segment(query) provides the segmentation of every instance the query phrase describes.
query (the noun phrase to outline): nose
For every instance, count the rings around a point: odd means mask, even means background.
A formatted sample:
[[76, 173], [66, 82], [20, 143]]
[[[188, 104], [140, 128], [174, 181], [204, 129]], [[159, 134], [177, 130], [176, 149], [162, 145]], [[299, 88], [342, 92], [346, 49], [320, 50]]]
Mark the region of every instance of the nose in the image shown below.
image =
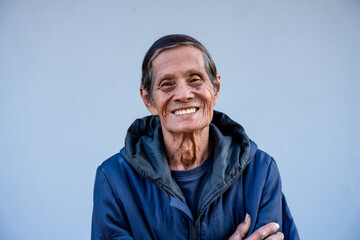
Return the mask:
[[192, 88], [186, 84], [186, 81], [179, 81], [182, 83], [178, 83], [176, 89], [175, 88], [175, 93], [174, 100], [177, 102], [187, 102], [194, 98], [194, 95], [192, 91]]

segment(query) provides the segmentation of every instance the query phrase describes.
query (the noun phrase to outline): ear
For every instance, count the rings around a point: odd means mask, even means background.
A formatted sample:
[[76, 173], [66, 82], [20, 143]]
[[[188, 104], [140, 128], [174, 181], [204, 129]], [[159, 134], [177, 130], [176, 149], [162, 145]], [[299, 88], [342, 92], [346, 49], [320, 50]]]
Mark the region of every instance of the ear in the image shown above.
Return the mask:
[[217, 103], [220, 91], [221, 84], [220, 83], [220, 74], [216, 74], [216, 78], [217, 78], [214, 84], [216, 85], [217, 89], [217, 91], [214, 96], [214, 105], [216, 105], [216, 103]]
[[141, 85], [140, 90], [140, 94], [145, 105], [149, 112], [153, 115], [158, 115], [156, 107], [151, 103], [150, 98], [150, 97], [147, 90], [145, 90]]

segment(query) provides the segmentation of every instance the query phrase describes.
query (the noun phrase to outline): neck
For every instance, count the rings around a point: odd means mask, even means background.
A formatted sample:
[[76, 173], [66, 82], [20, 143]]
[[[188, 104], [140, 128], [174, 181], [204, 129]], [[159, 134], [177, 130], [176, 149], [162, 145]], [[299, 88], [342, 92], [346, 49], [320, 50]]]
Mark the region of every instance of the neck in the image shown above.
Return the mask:
[[163, 131], [164, 141], [166, 153], [170, 169], [173, 170], [185, 170], [197, 167], [208, 157], [209, 153], [209, 126], [197, 132], [191, 133], [184, 133], [176, 134]]

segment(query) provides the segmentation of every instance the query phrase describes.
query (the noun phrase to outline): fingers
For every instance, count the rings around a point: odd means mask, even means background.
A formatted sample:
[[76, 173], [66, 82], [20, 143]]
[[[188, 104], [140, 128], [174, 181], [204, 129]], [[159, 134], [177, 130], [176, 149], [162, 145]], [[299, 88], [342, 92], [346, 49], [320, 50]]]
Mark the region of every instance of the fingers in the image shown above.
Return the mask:
[[279, 232], [269, 237], [268, 236], [276, 232], [279, 228], [279, 224], [273, 222], [265, 225], [259, 228], [252, 234], [248, 237], [249, 238], [244, 239], [250, 228], [251, 222], [251, 218], [249, 214], [246, 214], [245, 219], [242, 223], [238, 225], [234, 234], [230, 236], [229, 240], [264, 240], [266, 237], [266, 240], [284, 240], [284, 236], [283, 233]]
[[[271, 240], [277, 240], [282, 238], [267, 238], [265, 238], [271, 234], [276, 232], [279, 228], [279, 224], [273, 222], [268, 224], [267, 224], [257, 229], [254, 233], [249, 236], [246, 240], [264, 240], [262, 239]], [[276, 235], [275, 233], [274, 237]], [[272, 235], [271, 237], [273, 237]], [[278, 237], [277, 235], [276, 237]]]
[[244, 239], [250, 228], [251, 224], [251, 218], [249, 214], [246, 214], [245, 219], [242, 223], [238, 225], [234, 234], [230, 236], [229, 240], [240, 240]]
[[268, 240], [284, 240], [284, 234], [280, 232], [277, 232], [277, 233], [265, 239]]

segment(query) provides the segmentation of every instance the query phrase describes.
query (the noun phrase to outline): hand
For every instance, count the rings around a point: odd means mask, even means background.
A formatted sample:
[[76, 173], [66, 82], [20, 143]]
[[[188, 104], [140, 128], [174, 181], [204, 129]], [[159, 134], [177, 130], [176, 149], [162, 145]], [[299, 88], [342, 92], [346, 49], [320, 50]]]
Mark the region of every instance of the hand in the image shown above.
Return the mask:
[[248, 237], [249, 238], [244, 239], [250, 228], [251, 222], [251, 218], [249, 214], [246, 214], [245, 221], [238, 225], [236, 230], [234, 234], [230, 236], [229, 240], [280, 240], [284, 240], [284, 236], [283, 233], [279, 232], [269, 237], [267, 237], [271, 234], [276, 232], [279, 228], [279, 224], [272, 222], [265, 225], [259, 228], [252, 234]]

